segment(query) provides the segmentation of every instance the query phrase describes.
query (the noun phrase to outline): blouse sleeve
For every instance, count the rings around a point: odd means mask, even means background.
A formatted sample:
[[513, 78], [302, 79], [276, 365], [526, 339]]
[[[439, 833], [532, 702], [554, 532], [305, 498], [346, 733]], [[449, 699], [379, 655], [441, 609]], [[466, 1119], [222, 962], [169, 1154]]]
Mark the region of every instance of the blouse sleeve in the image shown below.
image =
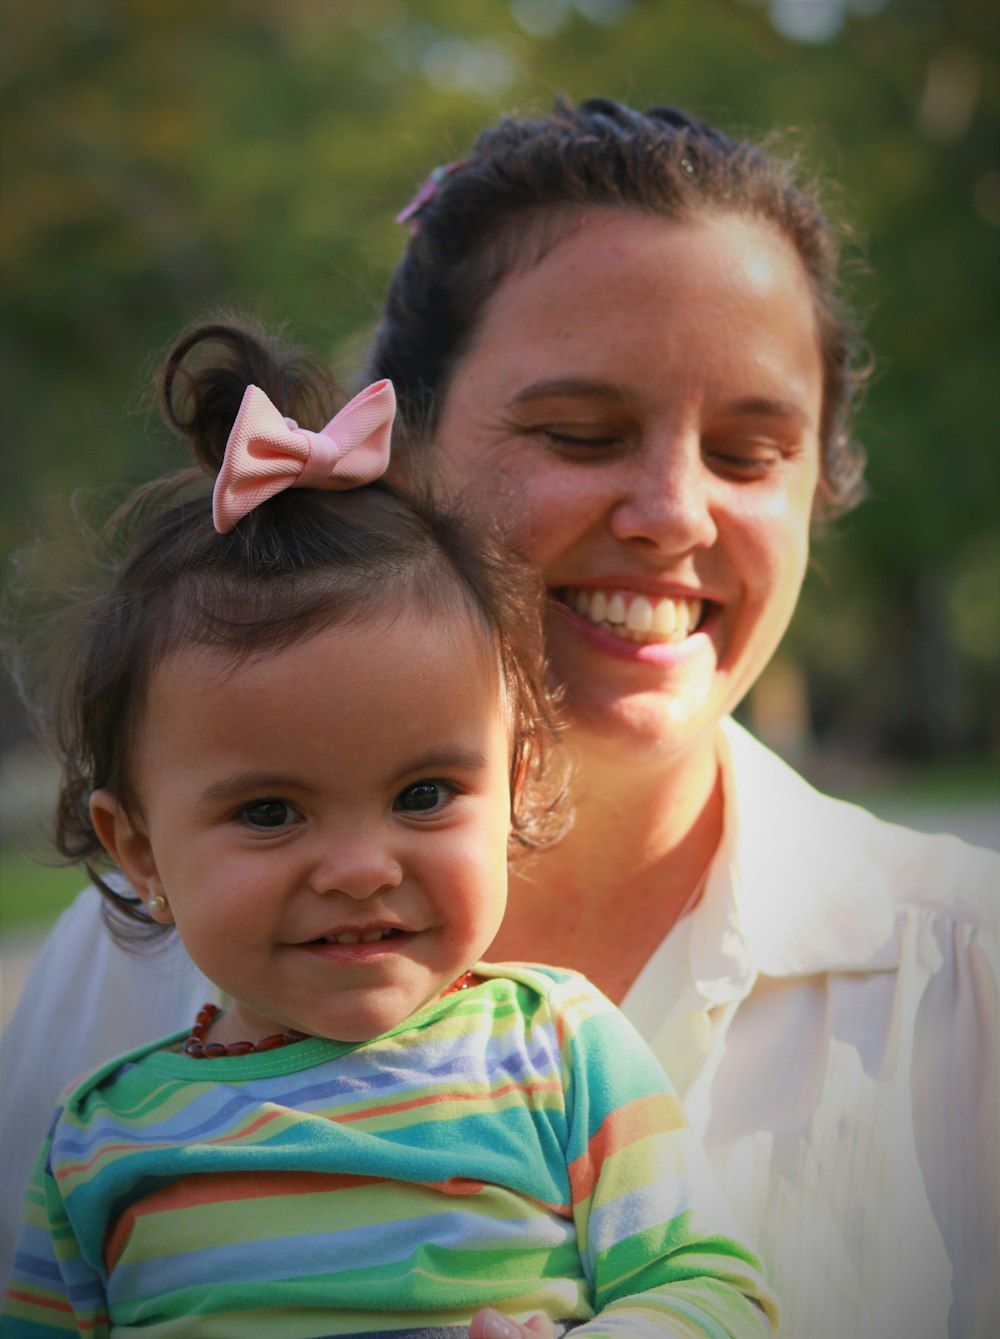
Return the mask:
[[631, 1025], [586, 983], [578, 979], [563, 986], [563, 1025], [569, 1125], [567, 1158], [578, 1246], [591, 1286], [597, 1315], [573, 1332], [588, 1339], [663, 1339], [663, 1335], [702, 1339], [708, 1336], [770, 1336], [779, 1312], [757, 1256], [734, 1236], [732, 1220], [702, 1150], [656, 1060]]
[[101, 895], [93, 887], [85, 889], [62, 915], [40, 949], [3, 1038], [3, 1082], [0, 1086], [0, 1127], [3, 1131], [3, 1156], [0, 1160], [0, 1288], [10, 1269], [19, 1209], [42, 1136], [49, 1126], [58, 1095], [70, 1081], [120, 1052], [183, 1028], [204, 1001], [215, 998], [215, 988], [199, 973], [175, 936], [166, 944], [128, 951], [116, 944], [104, 926]]
[[923, 1187], [952, 1268], [953, 1332], [973, 1335], [995, 1333], [1000, 1322], [1000, 1000], [1000, 952], [993, 928], [924, 911], [912, 914], [904, 942], [910, 954], [903, 970], [913, 983], [912, 1062], [909, 1070], [913, 1141]]

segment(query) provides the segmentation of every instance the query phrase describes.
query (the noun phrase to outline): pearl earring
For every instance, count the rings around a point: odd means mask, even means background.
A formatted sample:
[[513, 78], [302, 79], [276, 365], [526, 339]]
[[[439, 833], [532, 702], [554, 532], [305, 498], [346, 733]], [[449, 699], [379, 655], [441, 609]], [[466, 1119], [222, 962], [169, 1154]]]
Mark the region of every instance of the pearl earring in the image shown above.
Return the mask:
[[161, 895], [155, 895], [149, 899], [148, 907], [149, 912], [154, 915], [161, 915], [167, 912], [168, 908], [168, 904], [166, 898]]

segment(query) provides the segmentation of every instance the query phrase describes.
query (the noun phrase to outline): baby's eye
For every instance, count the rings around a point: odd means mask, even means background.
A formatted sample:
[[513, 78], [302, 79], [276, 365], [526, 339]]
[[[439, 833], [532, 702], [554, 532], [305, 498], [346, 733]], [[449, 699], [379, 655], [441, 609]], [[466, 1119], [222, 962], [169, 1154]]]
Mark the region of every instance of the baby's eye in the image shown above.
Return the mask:
[[276, 829], [292, 823], [297, 816], [297, 811], [285, 800], [268, 798], [252, 802], [241, 809], [239, 816], [250, 827], [262, 829]]
[[455, 796], [455, 788], [448, 782], [433, 779], [419, 781], [408, 786], [398, 795], [393, 805], [397, 811], [409, 813], [429, 813], [444, 808]]

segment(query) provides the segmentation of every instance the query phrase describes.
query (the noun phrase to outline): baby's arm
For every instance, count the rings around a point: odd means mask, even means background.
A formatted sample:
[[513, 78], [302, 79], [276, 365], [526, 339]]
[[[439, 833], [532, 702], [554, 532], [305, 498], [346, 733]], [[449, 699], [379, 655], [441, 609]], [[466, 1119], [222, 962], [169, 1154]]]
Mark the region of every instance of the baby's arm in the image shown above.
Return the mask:
[[578, 1247], [592, 1288], [596, 1317], [572, 1331], [574, 1338], [664, 1339], [665, 1335], [696, 1339], [725, 1335], [748, 1339], [772, 1335], [778, 1309], [757, 1257], [735, 1238], [731, 1217], [701, 1149], [656, 1061], [627, 1021], [584, 983], [569, 981], [561, 989], [570, 1127], [568, 1164]]
[[103, 898], [93, 886], [81, 892], [43, 944], [3, 1038], [3, 1081], [0, 1085], [0, 1128], [3, 1132], [3, 1156], [0, 1160], [0, 1290], [9, 1274], [19, 1211], [35, 1157], [61, 1091], [71, 1080], [121, 1052], [186, 1026], [203, 1002], [214, 997], [214, 990], [193, 964], [175, 936], [169, 943], [129, 952], [115, 944], [102, 921]]
[[57, 1182], [51, 1170], [50, 1153], [52, 1138], [51, 1133], [40, 1151], [24, 1201], [11, 1278], [2, 1301], [2, 1331], [5, 1339], [66, 1339], [67, 1335], [85, 1334], [90, 1339], [107, 1339], [109, 1332], [102, 1279], [83, 1258]]

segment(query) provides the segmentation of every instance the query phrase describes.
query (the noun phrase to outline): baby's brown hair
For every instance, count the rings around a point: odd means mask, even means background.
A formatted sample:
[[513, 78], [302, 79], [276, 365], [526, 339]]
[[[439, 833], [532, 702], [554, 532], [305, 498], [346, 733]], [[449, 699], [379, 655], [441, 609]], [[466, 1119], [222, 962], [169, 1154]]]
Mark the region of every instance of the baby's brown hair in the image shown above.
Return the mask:
[[93, 533], [105, 579], [98, 590], [38, 611], [39, 582], [19, 583], [7, 605], [15, 609], [6, 646], [12, 673], [38, 732], [63, 766], [53, 837], [61, 856], [84, 865], [111, 905], [111, 926], [121, 940], [153, 936], [165, 928], [152, 923], [139, 900], [107, 878], [107, 859], [90, 819], [89, 798], [94, 789], [109, 788], [127, 811], [137, 803], [131, 769], [152, 675], [161, 659], [182, 645], [210, 646], [238, 663], [285, 647], [334, 625], [411, 608], [464, 621], [478, 632], [494, 662], [511, 729], [512, 841], [525, 848], [549, 842], [562, 825], [561, 787], [542, 781], [542, 762], [555, 731], [555, 713], [545, 685], [541, 579], [499, 540], [428, 498], [403, 495], [381, 481], [347, 491], [290, 489], [267, 500], [222, 535], [213, 526], [211, 492], [246, 386], [262, 388], [282, 414], [318, 431], [344, 398], [316, 360], [248, 324], [226, 320], [198, 325], [183, 336], [164, 362], [157, 386], [165, 421], [189, 440], [199, 466], [141, 487]]

